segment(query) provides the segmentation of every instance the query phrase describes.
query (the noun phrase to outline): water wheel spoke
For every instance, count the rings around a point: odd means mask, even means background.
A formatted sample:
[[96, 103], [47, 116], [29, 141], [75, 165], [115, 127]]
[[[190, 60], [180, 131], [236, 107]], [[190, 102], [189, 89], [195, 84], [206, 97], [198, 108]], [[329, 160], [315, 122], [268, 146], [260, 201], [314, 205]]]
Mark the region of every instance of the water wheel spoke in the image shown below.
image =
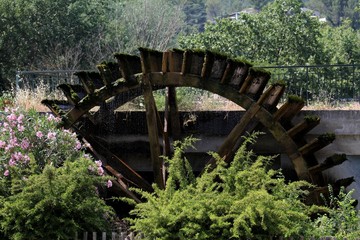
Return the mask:
[[91, 147], [91, 151], [103, 161], [105, 165], [117, 166], [122, 172], [124, 176], [136, 185], [141, 188], [148, 191], [152, 191], [152, 186], [135, 171], [124, 161], [114, 154], [102, 144], [99, 142], [92, 136], [85, 132], [79, 128], [73, 127], [74, 130], [79, 134], [89, 143]]
[[[247, 130], [250, 132], [254, 129], [247, 129], [247, 127], [254, 117], [259, 110], [261, 106], [255, 103], [244, 113], [244, 114], [240, 120], [228, 135], [221, 146], [220, 147], [218, 151], [219, 156], [223, 158], [227, 161], [229, 161], [232, 153], [233, 153], [234, 149], [237, 144], [240, 137], [244, 134], [245, 130]], [[216, 160], [212, 157], [209, 162], [206, 164], [210, 165], [209, 170], [213, 169], [216, 165]], [[256, 128], [256, 124], [252, 124], [252, 128]]]
[[180, 116], [178, 109], [178, 107], [176, 97], [176, 88], [174, 87], [168, 87], [167, 90], [167, 100], [168, 104], [167, 104], [169, 112], [169, 121], [171, 129], [172, 138], [175, 140], [179, 140], [180, 138], [181, 133]]
[[150, 148], [150, 153], [152, 162], [154, 178], [155, 183], [161, 188], [165, 188], [164, 161], [161, 157], [159, 138], [158, 134], [160, 129], [158, 125], [159, 121], [159, 114], [157, 110], [150, 79], [149, 80], [150, 76], [146, 73], [153, 71], [161, 71], [162, 67], [162, 53], [160, 56], [159, 52], [153, 51], [149, 51], [146, 49], [140, 49], [141, 55], [141, 60], [143, 75], [143, 84], [144, 82], [143, 93], [144, 98], [146, 113], [146, 117], [148, 132]]
[[137, 196], [129, 189], [129, 185], [122, 175], [112, 167], [109, 165], [105, 165], [104, 168], [116, 178], [116, 181], [114, 182], [116, 187], [118, 188], [129, 197], [136, 201], [137, 203], [141, 202]]

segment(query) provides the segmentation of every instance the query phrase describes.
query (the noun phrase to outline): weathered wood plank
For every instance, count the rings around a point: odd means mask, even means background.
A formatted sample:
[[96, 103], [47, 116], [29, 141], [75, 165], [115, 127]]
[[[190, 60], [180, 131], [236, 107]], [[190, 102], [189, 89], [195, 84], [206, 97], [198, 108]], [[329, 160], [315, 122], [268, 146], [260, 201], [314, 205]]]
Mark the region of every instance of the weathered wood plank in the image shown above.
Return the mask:
[[150, 184], [144, 179], [135, 171], [124, 161], [114, 154], [107, 148], [102, 144], [96, 140], [93, 136], [81, 129], [75, 126], [73, 126], [74, 131], [81, 135], [91, 146], [90, 150], [100, 159], [104, 161], [104, 165], [109, 165], [121, 171], [125, 178], [129, 180], [139, 187], [147, 191], [151, 191], [153, 190]]
[[114, 62], [108, 62], [104, 63], [97, 65], [97, 67], [99, 71], [104, 84], [107, 86], [111, 85], [111, 83], [115, 81], [120, 78], [121, 78], [121, 72], [120, 74], [119, 64]]
[[345, 161], [347, 160], [347, 158], [345, 154], [334, 154], [334, 155], [327, 158], [321, 163], [315, 166], [309, 168], [309, 172], [312, 174], [315, 174], [321, 172], [330, 168], [341, 164]]
[[252, 65], [241, 61], [236, 61], [232, 59], [228, 59], [226, 68], [220, 82], [223, 84], [227, 84], [239, 90], [244, 82], [246, 78], [248, 75], [249, 70]]
[[169, 66], [169, 71], [172, 72], [182, 72], [183, 65], [185, 65], [184, 62], [184, 51], [182, 50], [174, 49], [169, 51], [169, 56], [168, 60]]
[[271, 113], [275, 111], [278, 104], [285, 91], [285, 85], [281, 84], [273, 84], [265, 91], [258, 101], [259, 105], [260, 104]]
[[115, 58], [118, 60], [119, 68], [122, 77], [128, 82], [134, 82], [135, 80], [133, 75], [142, 72], [141, 68], [141, 64], [140, 57], [132, 55], [122, 54], [114, 54]]
[[82, 85], [75, 85], [65, 84], [61, 84], [57, 86], [58, 89], [62, 91], [70, 104], [75, 105], [86, 95], [86, 92]]
[[334, 141], [335, 139], [335, 134], [322, 134], [305, 145], [300, 148], [299, 147], [299, 151], [303, 154], [301, 155], [307, 155], [312, 154], [328, 145]]
[[[250, 122], [254, 120], [254, 117], [260, 109], [261, 107], [257, 103], [253, 103], [253, 104], [245, 113], [242, 117], [239, 122], [232, 130], [228, 135], [221, 146], [220, 147], [218, 151], [217, 151], [220, 157], [224, 158], [228, 161], [231, 160], [227, 157], [233, 152], [233, 149], [236, 145], [239, 139], [243, 134]], [[209, 170], [213, 169], [216, 165], [216, 162], [214, 158], [211, 158], [207, 163], [210, 167], [209, 166]]]
[[143, 73], [160, 72], [162, 71], [163, 53], [163, 52], [158, 51], [145, 48], [139, 48], [140, 53], [141, 57], [141, 63], [142, 71]]
[[250, 97], [255, 100], [258, 100], [262, 94], [264, 89], [270, 78], [270, 73], [265, 71], [261, 69], [251, 68], [249, 73], [242, 86], [241, 87], [239, 92], [242, 93], [246, 94]]
[[157, 53], [151, 52], [156, 59], [152, 59], [150, 53], [141, 49], [140, 53], [143, 73], [142, 77], [143, 79], [143, 93], [146, 111], [146, 117], [150, 147], [150, 152], [153, 168], [154, 180], [157, 185], [161, 188], [165, 188], [165, 182], [164, 167], [165, 169], [164, 161], [161, 157], [161, 153], [159, 139], [159, 130], [164, 131], [158, 125], [158, 113], [153, 95], [151, 82], [149, 78], [149, 73], [155, 70], [154, 68], [162, 66], [160, 61], [160, 66], [158, 66], [158, 63], [153, 63], [149, 61], [155, 61], [159, 56]]
[[309, 117], [305, 117], [304, 120], [299, 123], [293, 127], [289, 130], [288, 131], [289, 136], [290, 136], [293, 138], [295, 138], [303, 136], [310, 131], [320, 123], [320, 118], [316, 116], [307, 116]]

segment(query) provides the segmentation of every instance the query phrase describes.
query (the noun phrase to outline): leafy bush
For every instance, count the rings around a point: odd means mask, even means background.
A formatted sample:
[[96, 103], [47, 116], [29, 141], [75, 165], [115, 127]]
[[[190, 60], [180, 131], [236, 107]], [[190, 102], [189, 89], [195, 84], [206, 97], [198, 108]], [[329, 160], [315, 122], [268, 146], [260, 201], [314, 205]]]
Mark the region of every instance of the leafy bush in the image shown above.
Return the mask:
[[355, 201], [351, 196], [354, 190], [350, 190], [347, 194], [344, 188], [340, 188], [340, 192], [337, 197], [334, 195], [333, 190], [331, 186], [329, 186], [329, 190], [330, 194], [327, 213], [318, 217], [314, 222], [314, 228], [310, 234], [317, 237], [326, 236], [333, 236], [337, 239], [358, 239], [358, 236], [360, 236], [360, 212], [355, 209], [354, 205]]
[[83, 146], [77, 139], [75, 134], [67, 130], [57, 128], [58, 119], [51, 115], [41, 114], [34, 111], [27, 112], [16, 109], [6, 109], [0, 115], [0, 124], [2, 128], [0, 132], [0, 233], [0, 239], [68, 239], [74, 237], [76, 231], [104, 230], [109, 224], [108, 218], [112, 217], [113, 212], [98, 195], [97, 187], [108, 185], [104, 176], [101, 161], [94, 161], [81, 150]]
[[[215, 152], [210, 154], [217, 160], [217, 167], [211, 171], [207, 170], [195, 179], [190, 165], [183, 155], [185, 149], [190, 146], [196, 140], [189, 138], [182, 143], [176, 141], [174, 156], [167, 160], [169, 164], [166, 187], [163, 191], [154, 185], [154, 194], [135, 189], [146, 201], [142, 203], [135, 204], [134, 210], [129, 213], [134, 217], [128, 219], [135, 231], [143, 234], [144, 239], [269, 239], [269, 237], [305, 237], [305, 239], [334, 236], [338, 239], [356, 239], [360, 234], [360, 215], [354, 206], [355, 200], [351, 198], [352, 190], [347, 194], [343, 188], [338, 196], [334, 196], [330, 187], [330, 201], [328, 206], [309, 206], [304, 204], [303, 198], [307, 193], [306, 189], [312, 187], [309, 183], [298, 181], [287, 183], [279, 170], [275, 170], [268, 168], [273, 158], [262, 156], [255, 156], [251, 150], [247, 150], [248, 145], [254, 142], [256, 138], [256, 134], [246, 138], [230, 164], [226, 164]], [[316, 212], [320, 215], [316, 219], [311, 218]]]
[[89, 171], [89, 167], [96, 165], [90, 160], [85, 158], [81, 158], [74, 162], [66, 161], [62, 167], [56, 168], [50, 164], [46, 165], [42, 173], [32, 175], [25, 181], [22, 191], [7, 198], [0, 210], [1, 223], [1, 227], [5, 234], [12, 239], [73, 239], [77, 231], [104, 231], [108, 230], [110, 221], [113, 216], [113, 211], [98, 195], [97, 190], [95, 186], [104, 183], [104, 179], [100, 177], [96, 177], [96, 173]]
[[216, 153], [211, 154], [217, 161], [217, 167], [211, 171], [206, 171], [198, 178], [194, 178], [190, 165], [182, 155], [185, 148], [191, 146], [193, 139], [188, 139], [183, 143], [176, 142], [174, 158], [168, 159], [169, 165], [169, 176], [166, 183], [166, 188], [162, 190], [154, 186], [154, 193], [149, 193], [137, 190], [147, 201], [137, 204], [131, 212], [134, 218], [129, 219], [133, 230], [140, 232], [148, 239], [240, 239], [244, 238], [259, 239], [271, 236], [282, 236], [286, 237], [304, 235], [310, 226], [310, 207], [306, 206], [300, 199], [306, 194], [304, 187], [309, 187], [308, 183], [301, 181], [286, 183], [280, 171], [268, 169], [272, 157], [255, 156], [251, 150], [247, 150], [247, 145], [255, 141], [255, 135], [246, 138], [236, 154], [233, 161], [228, 166]]

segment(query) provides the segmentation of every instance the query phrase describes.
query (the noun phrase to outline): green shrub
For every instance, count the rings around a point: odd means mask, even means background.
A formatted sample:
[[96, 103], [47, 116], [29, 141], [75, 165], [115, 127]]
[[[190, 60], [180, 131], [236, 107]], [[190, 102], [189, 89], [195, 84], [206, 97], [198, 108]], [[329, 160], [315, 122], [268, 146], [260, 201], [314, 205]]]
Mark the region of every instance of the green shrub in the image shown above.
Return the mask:
[[236, 154], [233, 161], [228, 165], [216, 154], [211, 155], [217, 159], [217, 167], [212, 171], [205, 171], [200, 177], [196, 178], [192, 175], [191, 167], [182, 154], [185, 148], [191, 146], [193, 139], [188, 139], [182, 144], [176, 142], [174, 158], [168, 159], [169, 165], [168, 170], [169, 174], [166, 184], [166, 188], [162, 190], [154, 186], [154, 193], [149, 193], [137, 190], [147, 201], [135, 205], [130, 214], [134, 217], [129, 219], [133, 230], [143, 233], [146, 239], [242, 239], [246, 238], [257, 239], [263, 239], [270, 236], [282, 236], [286, 237], [304, 235], [310, 226], [310, 207], [306, 206], [300, 199], [306, 194], [304, 187], [309, 187], [308, 183], [301, 181], [286, 183], [280, 171], [269, 169], [269, 163], [273, 161], [271, 157], [255, 156], [251, 150], [247, 150], [247, 146], [255, 140], [255, 135], [246, 138]]
[[314, 228], [310, 234], [316, 237], [329, 236], [333, 236], [339, 239], [357, 239], [360, 235], [360, 212], [356, 210], [354, 206], [355, 200], [351, 197], [354, 190], [352, 190], [346, 193], [344, 188], [342, 187], [338, 196], [334, 196], [333, 190], [331, 186], [329, 186], [329, 190], [330, 194], [327, 213], [320, 216], [314, 220]]
[[5, 234], [11, 239], [70, 239], [74, 238], [76, 232], [91, 231], [105, 231], [109, 229], [109, 225], [113, 212], [98, 195], [97, 190], [95, 186], [104, 185], [105, 180], [96, 173], [89, 170], [89, 166], [95, 167], [94, 162], [86, 158], [81, 158], [74, 162], [66, 161], [62, 167], [56, 168], [51, 165], [46, 165], [42, 173], [32, 175], [25, 181], [22, 191], [7, 198], [0, 210], [1, 228]]

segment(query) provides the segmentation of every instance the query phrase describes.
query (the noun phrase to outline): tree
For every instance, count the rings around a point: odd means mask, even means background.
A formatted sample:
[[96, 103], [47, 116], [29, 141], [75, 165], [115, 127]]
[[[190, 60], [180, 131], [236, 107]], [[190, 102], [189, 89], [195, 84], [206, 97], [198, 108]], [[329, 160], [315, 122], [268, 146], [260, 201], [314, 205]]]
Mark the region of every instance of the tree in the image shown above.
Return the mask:
[[351, 27], [351, 23], [349, 20], [344, 22], [341, 26], [337, 27], [332, 27], [325, 24], [321, 29], [321, 36], [320, 40], [324, 48], [324, 55], [329, 57], [328, 62], [331, 64], [340, 64], [359, 63], [360, 55], [360, 32], [355, 30]]
[[173, 5], [165, 0], [159, 0], [147, 1], [138, 0], [134, 1], [128, 1], [114, 2], [111, 8], [113, 9], [113, 13], [110, 17], [110, 29], [108, 30], [107, 43], [110, 49], [110, 52], [124, 52], [133, 53], [137, 51], [138, 47], [147, 47], [160, 50], [164, 50], [169, 47], [174, 46], [176, 37], [184, 25], [184, 15], [182, 11], [181, 5]]
[[204, 26], [207, 19], [206, 12], [205, 1], [203, 0], [187, 0], [184, 5], [183, 10], [185, 14], [186, 18], [185, 21], [187, 25], [185, 29], [185, 33], [198, 32], [203, 32], [204, 30]]
[[74, 52], [79, 56], [74, 56], [74, 66], [66, 63], [67, 67], [78, 68], [88, 67], [94, 54], [89, 54], [91, 47], [90, 42], [97, 38], [104, 28], [104, 17], [107, 4], [106, 1], [87, 0], [62, 0], [58, 1], [42, 0], [32, 0], [28, 1], [22, 0], [5, 0], [0, 2], [0, 53], [1, 57], [0, 64], [1, 72], [7, 77], [13, 76], [16, 69], [38, 69], [59, 66], [59, 61], [63, 58], [68, 58], [67, 53]]
[[196, 48], [213, 50], [225, 53], [234, 56], [241, 56], [255, 62], [267, 63], [281, 65], [313, 63], [320, 63], [321, 59], [321, 47], [318, 41], [319, 33], [319, 22], [315, 19], [311, 18], [309, 14], [301, 11], [301, 2], [297, 0], [276, 0], [265, 7], [257, 14], [248, 14], [242, 13], [237, 21], [226, 19], [219, 20], [214, 24], [207, 24], [205, 32], [181, 38], [179, 41], [182, 48]]
[[310, 0], [305, 2], [305, 6], [311, 9], [318, 11], [323, 15], [325, 15], [328, 21], [330, 22], [332, 26], [340, 26], [346, 19], [350, 19], [352, 22], [352, 27], [357, 30], [360, 26], [360, 19], [359, 12], [356, 7], [360, 5], [358, 0]]

